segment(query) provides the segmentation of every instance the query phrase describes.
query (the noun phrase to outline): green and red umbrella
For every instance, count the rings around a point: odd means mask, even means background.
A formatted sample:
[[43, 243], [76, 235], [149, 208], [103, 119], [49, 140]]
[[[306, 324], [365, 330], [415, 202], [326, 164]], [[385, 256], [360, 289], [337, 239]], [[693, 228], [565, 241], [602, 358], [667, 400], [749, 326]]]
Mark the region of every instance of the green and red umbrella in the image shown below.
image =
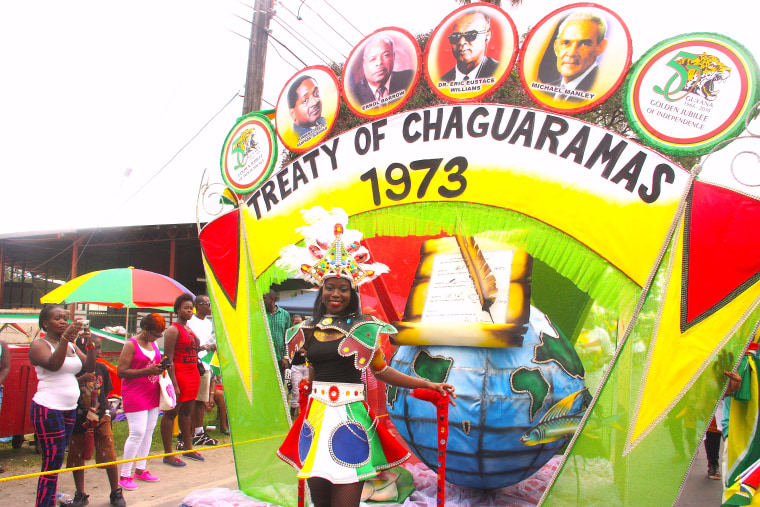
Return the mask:
[[117, 308], [163, 308], [172, 310], [176, 297], [183, 293], [191, 293], [186, 287], [169, 277], [158, 273], [129, 267], [104, 270], [92, 272], [78, 277], [66, 283], [40, 298], [42, 303], [84, 303], [97, 304]]

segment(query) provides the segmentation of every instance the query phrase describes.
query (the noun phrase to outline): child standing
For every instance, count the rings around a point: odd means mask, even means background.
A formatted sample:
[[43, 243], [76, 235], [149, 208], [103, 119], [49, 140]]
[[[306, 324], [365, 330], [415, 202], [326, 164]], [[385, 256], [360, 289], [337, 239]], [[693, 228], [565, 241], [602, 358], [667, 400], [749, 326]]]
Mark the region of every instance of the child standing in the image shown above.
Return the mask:
[[[112, 462], [116, 460], [111, 422], [112, 418], [107, 396], [112, 389], [109, 373], [105, 365], [98, 362], [95, 366], [95, 373], [83, 373], [78, 378], [81, 393], [76, 410], [76, 419], [68, 451], [66, 467], [84, 467], [86, 459], [90, 459], [94, 450], [97, 464]], [[118, 483], [119, 478], [116, 464], [106, 467], [111, 490], [109, 503], [114, 506], [126, 506], [121, 487]], [[88, 505], [89, 501], [85, 491], [84, 470], [72, 471], [77, 492], [69, 506], [76, 507]], [[93, 335], [90, 347], [94, 346], [96, 358], [100, 356], [101, 348], [101, 339]], [[79, 348], [85, 349], [84, 343], [78, 343]]]

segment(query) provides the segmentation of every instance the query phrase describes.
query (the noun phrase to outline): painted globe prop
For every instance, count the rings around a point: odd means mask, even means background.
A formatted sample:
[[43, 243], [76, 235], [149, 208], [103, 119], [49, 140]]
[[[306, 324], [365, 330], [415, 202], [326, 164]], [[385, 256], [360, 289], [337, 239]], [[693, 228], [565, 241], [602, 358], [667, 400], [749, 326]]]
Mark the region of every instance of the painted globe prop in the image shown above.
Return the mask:
[[[571, 344], [551, 323], [547, 316], [531, 306], [530, 321], [521, 348], [490, 348], [435, 346], [399, 346], [391, 361], [391, 366], [406, 374], [425, 377], [435, 381], [445, 381], [456, 386], [456, 406], [451, 406], [449, 412], [449, 437], [446, 461], [446, 481], [461, 486], [482, 489], [503, 488], [524, 480], [539, 470], [563, 445], [572, 431], [563, 433], [555, 431], [558, 424], [571, 427], [580, 420], [584, 389], [583, 366]], [[399, 433], [417, 457], [433, 470], [438, 470], [437, 430], [434, 408], [427, 402], [413, 398], [409, 390], [388, 388], [388, 412]], [[564, 417], [552, 420], [544, 417], [561, 399], [571, 403]]]

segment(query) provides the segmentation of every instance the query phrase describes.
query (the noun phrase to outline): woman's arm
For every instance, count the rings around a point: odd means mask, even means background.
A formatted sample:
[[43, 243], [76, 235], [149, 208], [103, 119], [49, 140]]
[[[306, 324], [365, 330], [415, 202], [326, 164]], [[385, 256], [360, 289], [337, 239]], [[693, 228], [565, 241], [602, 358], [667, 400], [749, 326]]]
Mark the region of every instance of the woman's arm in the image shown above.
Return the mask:
[[94, 346], [89, 328], [83, 329], [81, 336], [86, 350], [86, 356], [79, 347], [75, 347], [76, 352], [83, 365], [83, 369], [79, 373], [94, 373], [97, 356]]
[[132, 379], [147, 376], [156, 376], [160, 374], [160, 370], [158, 365], [154, 364], [148, 367], [140, 369], [134, 369], [130, 368], [135, 352], [133, 341], [127, 341], [125, 344], [119, 357], [117, 368], [117, 375], [123, 379]]
[[82, 325], [81, 320], [76, 320], [67, 327], [53, 351], [51, 352], [48, 343], [42, 338], [34, 340], [30, 346], [29, 353], [30, 363], [34, 366], [39, 366], [50, 371], [58, 371], [65, 361], [68, 350], [69, 344], [74, 342], [78, 334], [82, 329]]
[[164, 355], [171, 360], [171, 364], [167, 371], [172, 381], [177, 397], [178, 399], [180, 393], [175, 373], [174, 362], [174, 358], [177, 341], [179, 337], [179, 332], [176, 326], [171, 326], [164, 332]]
[[43, 338], [38, 338], [32, 342], [29, 351], [29, 355], [30, 363], [35, 366], [39, 366], [50, 371], [58, 371], [64, 363], [67, 354], [67, 350], [70, 342], [66, 339], [62, 338], [52, 352]]
[[400, 372], [389, 366], [381, 371], [373, 372], [378, 379], [388, 384], [411, 389], [415, 389], [419, 388], [435, 390], [443, 396], [450, 396], [449, 400], [452, 405], [455, 405], [453, 398], [457, 398], [453, 386], [445, 383], [434, 383], [421, 378], [409, 376]]

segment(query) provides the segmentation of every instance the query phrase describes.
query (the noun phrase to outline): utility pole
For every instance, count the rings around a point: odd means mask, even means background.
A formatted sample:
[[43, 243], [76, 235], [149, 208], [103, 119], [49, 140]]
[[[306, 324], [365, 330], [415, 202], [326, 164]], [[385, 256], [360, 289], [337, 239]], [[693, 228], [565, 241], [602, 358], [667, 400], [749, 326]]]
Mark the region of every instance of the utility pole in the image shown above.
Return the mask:
[[260, 110], [262, 102], [267, 45], [273, 0], [255, 0], [251, 30], [249, 56], [248, 62], [243, 110], [244, 115], [252, 111]]

